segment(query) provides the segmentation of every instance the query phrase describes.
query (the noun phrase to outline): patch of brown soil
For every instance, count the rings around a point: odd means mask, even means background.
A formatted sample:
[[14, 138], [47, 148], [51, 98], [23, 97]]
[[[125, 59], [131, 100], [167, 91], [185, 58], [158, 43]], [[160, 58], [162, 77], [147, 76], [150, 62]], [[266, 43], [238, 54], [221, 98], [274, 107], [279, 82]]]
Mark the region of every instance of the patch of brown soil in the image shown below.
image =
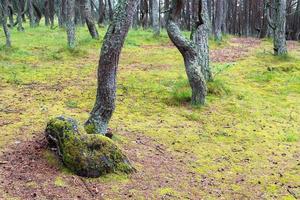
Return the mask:
[[230, 43], [230, 46], [221, 49], [211, 50], [210, 53], [211, 58], [213, 62], [235, 62], [240, 59], [248, 55], [248, 54], [251, 50], [252, 49], [256, 47], [260, 44], [260, 40], [255, 38], [232, 38], [229, 43]]
[[291, 50], [298, 50], [299, 52], [300, 42], [298, 41], [287, 41], [288, 49]]
[[[77, 176], [61, 172], [61, 167], [50, 163], [45, 159], [46, 143], [44, 139], [39, 139], [14, 145], [9, 152], [4, 152], [0, 159], [0, 179], [1, 183], [0, 188], [0, 199], [4, 199], [8, 197], [17, 197], [23, 199], [101, 199], [106, 198], [135, 199], [142, 197], [153, 199], [173, 199], [178, 197], [168, 194], [161, 197], [158, 192], [159, 188], [171, 188], [190, 199], [199, 199], [199, 194], [192, 191], [204, 191], [200, 187], [205, 187], [200, 180], [197, 180], [195, 173], [188, 169], [187, 167], [193, 160], [192, 156], [186, 153], [178, 154], [169, 152], [164, 146], [149, 138], [142, 135], [130, 134], [125, 133], [124, 136], [129, 138], [130, 143], [123, 147], [124, 151], [137, 167], [138, 171], [130, 176], [128, 182], [117, 184], [113, 182], [104, 183], [100, 183], [94, 180], [81, 178]], [[61, 176], [67, 186], [58, 186], [54, 184], [57, 176]], [[118, 187], [117, 191], [112, 188]]]

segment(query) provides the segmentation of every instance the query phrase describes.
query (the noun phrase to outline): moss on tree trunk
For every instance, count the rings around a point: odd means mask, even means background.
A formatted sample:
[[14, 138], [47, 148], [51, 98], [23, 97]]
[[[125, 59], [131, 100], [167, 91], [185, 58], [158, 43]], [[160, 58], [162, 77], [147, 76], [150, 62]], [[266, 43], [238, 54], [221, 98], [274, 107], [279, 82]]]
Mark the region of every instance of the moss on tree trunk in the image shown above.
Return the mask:
[[78, 126], [77, 122], [73, 119], [61, 116], [53, 119], [48, 124], [45, 133], [50, 147], [55, 150], [65, 166], [80, 176], [89, 177], [98, 177], [105, 174], [118, 171], [128, 173], [133, 172], [134, 169], [127, 158], [112, 140], [100, 134], [89, 134], [85, 133], [83, 127]]

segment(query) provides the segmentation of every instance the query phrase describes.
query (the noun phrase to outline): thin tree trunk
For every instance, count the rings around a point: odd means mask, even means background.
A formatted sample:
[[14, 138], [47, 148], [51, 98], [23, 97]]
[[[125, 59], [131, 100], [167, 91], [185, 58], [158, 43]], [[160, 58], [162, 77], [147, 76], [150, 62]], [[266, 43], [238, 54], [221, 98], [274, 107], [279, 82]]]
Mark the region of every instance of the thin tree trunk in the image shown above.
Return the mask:
[[33, 0], [27, 0], [27, 4], [29, 5], [27, 5], [29, 12], [30, 27], [35, 27], [36, 25], [36, 18], [34, 14]]
[[23, 22], [22, 15], [23, 8], [21, 2], [18, 2], [17, 5], [17, 21], [18, 25], [17, 30], [20, 31], [24, 31], [24, 29], [22, 23]]
[[154, 35], [157, 36], [160, 34], [160, 29], [159, 14], [159, 0], [153, 0], [152, 5], [152, 13], [153, 23], [153, 27]]
[[113, 113], [115, 109], [116, 91], [116, 75], [121, 51], [130, 26], [138, 4], [139, 4], [139, 0], [119, 0], [115, 10], [113, 19], [111, 23], [105, 36], [103, 45], [101, 51], [99, 63], [98, 74], [98, 84], [96, 100], [94, 107], [91, 113], [89, 118], [85, 124], [86, 131], [89, 133], [107, 134], [108, 125]]
[[0, 13], [1, 21], [4, 33], [5, 33], [6, 41], [6, 47], [11, 47], [10, 33], [7, 25], [7, 21], [8, 5], [8, 0], [2, 0], [2, 2], [0, 4], [1, 8], [0, 6]]
[[91, 7], [90, 0], [81, 0], [81, 9], [83, 12], [84, 17], [89, 30], [90, 34], [91, 35], [93, 39], [99, 39], [98, 31], [97, 30], [94, 22], [93, 19], [91, 11]]
[[66, 7], [67, 19], [66, 25], [67, 29], [68, 47], [72, 49], [75, 48], [75, 0], [68, 0], [67, 3]]
[[222, 27], [224, 12], [224, 0], [217, 0], [216, 3], [216, 10], [215, 14], [216, 12], [214, 27], [215, 35], [215, 39], [217, 42], [221, 42], [222, 40]]
[[105, 15], [105, 5], [103, 1], [104, 0], [99, 0], [99, 12], [98, 25], [100, 25], [104, 23]]

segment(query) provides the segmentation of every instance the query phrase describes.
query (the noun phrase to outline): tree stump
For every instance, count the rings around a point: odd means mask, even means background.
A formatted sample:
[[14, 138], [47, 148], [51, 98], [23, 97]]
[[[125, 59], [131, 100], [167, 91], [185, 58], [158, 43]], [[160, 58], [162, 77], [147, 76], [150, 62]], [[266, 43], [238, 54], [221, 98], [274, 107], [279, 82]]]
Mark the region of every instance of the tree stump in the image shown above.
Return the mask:
[[67, 168], [68, 168], [78, 175], [85, 177], [95, 178], [105, 174], [118, 171], [121, 172], [130, 173], [135, 170], [132, 166], [128, 159], [111, 139], [100, 134], [88, 134], [85, 132], [83, 127], [78, 126], [77, 122], [71, 118], [61, 116], [53, 119], [48, 123], [45, 132], [47, 141], [48, 141], [50, 148], [55, 149], [59, 157]]

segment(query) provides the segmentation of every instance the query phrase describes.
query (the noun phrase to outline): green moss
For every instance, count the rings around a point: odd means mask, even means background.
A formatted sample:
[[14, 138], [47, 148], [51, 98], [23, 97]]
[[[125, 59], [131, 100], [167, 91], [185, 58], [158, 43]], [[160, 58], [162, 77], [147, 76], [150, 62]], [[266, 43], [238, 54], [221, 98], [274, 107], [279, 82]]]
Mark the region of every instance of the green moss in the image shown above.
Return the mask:
[[166, 196], [176, 198], [174, 197], [179, 197], [179, 192], [178, 192], [172, 188], [166, 187], [168, 188], [161, 188], [158, 190], [159, 196], [164, 197]]
[[67, 185], [63, 179], [63, 178], [59, 176], [55, 178], [54, 186], [55, 185], [57, 187], [66, 187]]
[[67, 167], [79, 175], [89, 177], [97, 177], [112, 172], [118, 171], [128, 173], [134, 171], [128, 160], [122, 153], [120, 149], [108, 138], [99, 134], [91, 134], [81, 133], [76, 122], [70, 118], [59, 117], [51, 120], [48, 124], [46, 130], [46, 137], [49, 142], [50, 146], [58, 147], [58, 154], [60, 155], [63, 162]]

